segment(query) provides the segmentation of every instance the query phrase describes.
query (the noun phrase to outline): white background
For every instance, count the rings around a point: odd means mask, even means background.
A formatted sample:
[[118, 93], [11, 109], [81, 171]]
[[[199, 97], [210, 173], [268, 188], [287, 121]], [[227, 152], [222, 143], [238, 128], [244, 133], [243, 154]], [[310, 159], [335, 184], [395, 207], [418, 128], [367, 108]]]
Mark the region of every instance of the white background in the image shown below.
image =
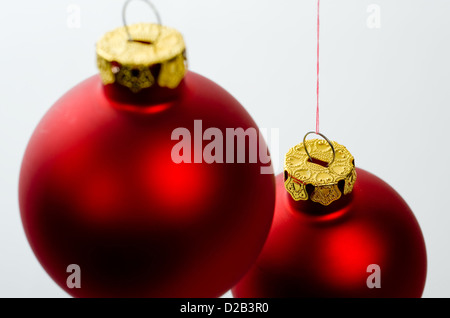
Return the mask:
[[[450, 93], [450, 0], [322, 0], [321, 79], [321, 129], [329, 138], [345, 145], [356, 158], [358, 166], [374, 173], [392, 185], [409, 203], [421, 225], [426, 240], [429, 264], [425, 297], [450, 297], [450, 261], [448, 245], [450, 241], [450, 214], [448, 194], [450, 179], [449, 107]], [[121, 25], [121, 10], [124, 0], [39, 0], [4, 1], [0, 13], [0, 264], [0, 297], [67, 297], [38, 264], [25, 238], [19, 215], [17, 195], [18, 177], [22, 157], [28, 140], [41, 117], [58, 98], [77, 83], [97, 72], [95, 64], [95, 42], [107, 31]], [[280, 0], [154, 0], [166, 25], [177, 28], [184, 34], [188, 47], [190, 69], [212, 79], [229, 91], [248, 109], [261, 128], [280, 128], [279, 153], [273, 153], [281, 164], [284, 153], [292, 146], [300, 142], [306, 132], [315, 129], [316, 0]], [[144, 3], [137, 1], [129, 6], [129, 22], [154, 21], [154, 16]], [[381, 28], [369, 29], [367, 8], [373, 2], [381, 7]], [[71, 18], [76, 11], [67, 12], [71, 4], [80, 9], [80, 28], [74, 28]]]

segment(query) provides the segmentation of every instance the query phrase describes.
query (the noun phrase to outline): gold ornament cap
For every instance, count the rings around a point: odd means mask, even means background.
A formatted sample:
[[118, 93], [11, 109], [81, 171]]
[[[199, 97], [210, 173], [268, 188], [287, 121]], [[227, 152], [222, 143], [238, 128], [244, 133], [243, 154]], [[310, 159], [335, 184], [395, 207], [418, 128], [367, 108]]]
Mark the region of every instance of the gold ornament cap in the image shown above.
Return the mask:
[[289, 150], [285, 157], [284, 173], [285, 187], [295, 201], [305, 200], [311, 200], [326, 206], [341, 198], [342, 194], [347, 195], [352, 192], [357, 177], [356, 173], [354, 158], [346, 148], [336, 142], [329, 141], [323, 134], [316, 133], [326, 140], [314, 139], [306, 141], [306, 137], [311, 134], [317, 134], [312, 132], [306, 135], [303, 142]]
[[186, 49], [183, 37], [177, 30], [157, 24], [139, 23], [130, 26], [126, 25], [105, 34], [97, 43], [97, 63], [102, 81], [105, 85], [115, 83], [128, 87], [132, 91], [136, 93], [142, 90], [156, 85], [173, 89], [181, 83], [187, 71]]

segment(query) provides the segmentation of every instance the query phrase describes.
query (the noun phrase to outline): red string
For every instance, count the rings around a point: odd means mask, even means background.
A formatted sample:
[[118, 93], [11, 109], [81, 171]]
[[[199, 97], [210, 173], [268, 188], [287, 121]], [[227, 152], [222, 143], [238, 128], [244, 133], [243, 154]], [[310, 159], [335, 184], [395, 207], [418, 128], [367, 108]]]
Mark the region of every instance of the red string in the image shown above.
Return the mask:
[[316, 133], [320, 133], [320, 129], [319, 123], [320, 125], [320, 118], [319, 97], [319, 92], [320, 76], [319, 78], [320, 72], [320, 0], [318, 0], [317, 15], [317, 98], [316, 119]]

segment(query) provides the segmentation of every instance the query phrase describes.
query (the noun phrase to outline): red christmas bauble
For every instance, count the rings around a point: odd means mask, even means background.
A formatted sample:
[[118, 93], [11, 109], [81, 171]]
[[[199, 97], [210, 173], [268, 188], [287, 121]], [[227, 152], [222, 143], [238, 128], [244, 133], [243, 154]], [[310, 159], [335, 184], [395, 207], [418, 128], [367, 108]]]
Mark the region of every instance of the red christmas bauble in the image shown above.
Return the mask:
[[[68, 92], [48, 112], [37, 127], [30, 141], [24, 157], [20, 178], [20, 208], [25, 231], [34, 253], [50, 276], [73, 297], [217, 297], [231, 288], [251, 266], [262, 248], [270, 228], [275, 200], [275, 183], [273, 174], [261, 174], [262, 162], [252, 163], [175, 163], [170, 155], [178, 141], [171, 138], [173, 131], [182, 127], [192, 132], [192, 157], [211, 141], [201, 141], [194, 128], [194, 120], [202, 120], [202, 129], [216, 128], [223, 132], [228, 128], [257, 129], [255, 123], [241, 105], [226, 91], [211, 81], [190, 71], [175, 90], [156, 86], [134, 93], [124, 86], [113, 84], [104, 86], [99, 76], [91, 77]], [[66, 281], [70, 274], [66, 270], [71, 263], [81, 268], [81, 288], [69, 288]], [[224, 149], [224, 158], [230, 152], [237, 149]], [[264, 141], [260, 140], [260, 146], [265, 147]]]
[[427, 263], [425, 244], [421, 230], [410, 208], [394, 189], [377, 177], [361, 169], [357, 169], [357, 179], [352, 193], [326, 207], [311, 201], [294, 201], [285, 188], [283, 176], [277, 176], [277, 195], [274, 221], [267, 241], [257, 261], [253, 267], [233, 290], [233, 296], [241, 298], [265, 298], [310, 297], [318, 298], [341, 297], [361, 298], [370, 297], [421, 297], [425, 286]]

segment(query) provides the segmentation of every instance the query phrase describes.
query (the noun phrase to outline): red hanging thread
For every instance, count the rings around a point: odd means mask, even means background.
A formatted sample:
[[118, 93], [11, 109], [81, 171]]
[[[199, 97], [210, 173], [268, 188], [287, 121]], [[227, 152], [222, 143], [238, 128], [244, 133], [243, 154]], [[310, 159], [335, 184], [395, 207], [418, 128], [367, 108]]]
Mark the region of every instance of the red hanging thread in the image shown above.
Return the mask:
[[317, 15], [317, 98], [316, 119], [316, 133], [320, 133], [320, 125], [319, 127], [320, 119], [319, 96], [320, 78], [319, 76], [320, 72], [320, 0], [318, 0]]

